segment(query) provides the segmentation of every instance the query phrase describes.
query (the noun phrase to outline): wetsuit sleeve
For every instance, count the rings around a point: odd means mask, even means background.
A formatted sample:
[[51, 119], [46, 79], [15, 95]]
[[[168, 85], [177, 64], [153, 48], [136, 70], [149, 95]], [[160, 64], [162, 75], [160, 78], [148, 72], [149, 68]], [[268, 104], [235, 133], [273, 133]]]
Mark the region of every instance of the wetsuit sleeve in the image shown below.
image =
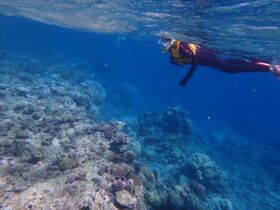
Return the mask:
[[184, 86], [182, 87], [186, 86], [187, 83], [190, 78], [191, 78], [197, 67], [197, 62], [195, 58], [193, 58], [192, 61], [191, 66], [188, 72], [180, 82], [179, 85]]

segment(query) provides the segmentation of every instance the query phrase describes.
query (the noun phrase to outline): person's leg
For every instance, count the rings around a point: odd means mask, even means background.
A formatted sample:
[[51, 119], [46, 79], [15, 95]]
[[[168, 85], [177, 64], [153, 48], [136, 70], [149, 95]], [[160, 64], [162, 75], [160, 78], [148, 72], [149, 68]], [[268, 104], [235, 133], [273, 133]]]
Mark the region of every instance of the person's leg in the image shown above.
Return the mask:
[[214, 62], [214, 66], [220, 70], [230, 73], [251, 72], [272, 72], [271, 65], [267, 63], [255, 62], [250, 61], [242, 59], [223, 59], [219, 58]]
[[229, 62], [233, 64], [243, 64], [249, 62], [247, 60], [243, 59], [225, 59], [226, 62]]
[[270, 65], [270, 67], [271, 73], [272, 73], [276, 76], [280, 78], [280, 66], [278, 65]]
[[251, 72], [268, 72], [272, 73], [277, 76], [280, 77], [280, 66], [276, 65], [271, 65], [270, 63], [264, 62], [257, 60], [235, 59], [224, 59], [220, 56], [212, 51], [209, 50], [204, 48], [199, 48], [199, 49], [196, 56], [198, 57], [199, 64], [202, 65], [216, 69], [222, 71], [230, 73]]

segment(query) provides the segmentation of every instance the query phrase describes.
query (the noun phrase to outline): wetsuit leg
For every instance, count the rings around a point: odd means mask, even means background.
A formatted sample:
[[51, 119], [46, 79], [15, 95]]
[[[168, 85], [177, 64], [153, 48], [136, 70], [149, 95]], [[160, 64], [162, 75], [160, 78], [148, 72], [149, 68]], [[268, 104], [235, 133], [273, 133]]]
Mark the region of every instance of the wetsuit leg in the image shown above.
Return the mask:
[[238, 64], [244, 64], [249, 62], [243, 59], [225, 59], [226, 61], [235, 65]]
[[212, 62], [214, 68], [230, 73], [251, 72], [270, 72], [270, 69], [268, 65], [263, 65], [256, 62], [249, 61], [241, 59], [224, 59], [217, 57], [216, 58], [214, 62]]
[[202, 48], [199, 48], [196, 55], [198, 62], [198, 64], [206, 66], [211, 67], [218, 70], [230, 73], [251, 72], [270, 72], [270, 68], [268, 63], [264, 62], [262, 63], [259, 61], [248, 60], [242, 59], [228, 59], [224, 58], [218, 54], [206, 48], [200, 47]]

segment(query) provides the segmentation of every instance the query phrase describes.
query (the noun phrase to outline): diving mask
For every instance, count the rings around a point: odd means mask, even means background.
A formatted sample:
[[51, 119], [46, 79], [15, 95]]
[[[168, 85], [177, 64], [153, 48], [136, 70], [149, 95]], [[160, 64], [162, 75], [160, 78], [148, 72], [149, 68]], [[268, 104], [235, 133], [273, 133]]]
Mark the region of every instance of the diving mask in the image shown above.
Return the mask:
[[164, 52], [168, 52], [168, 51], [174, 44], [176, 40], [174, 39], [168, 39], [162, 38], [158, 41], [159, 45], [161, 45], [161, 51]]

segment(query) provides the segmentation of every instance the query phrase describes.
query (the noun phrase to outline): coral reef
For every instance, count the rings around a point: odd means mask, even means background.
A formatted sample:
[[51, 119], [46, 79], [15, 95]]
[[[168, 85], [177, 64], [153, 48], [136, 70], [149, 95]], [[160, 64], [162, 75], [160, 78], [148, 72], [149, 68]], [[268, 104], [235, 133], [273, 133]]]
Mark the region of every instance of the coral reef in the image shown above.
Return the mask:
[[[172, 166], [174, 162], [180, 162], [182, 163], [186, 161], [188, 156], [185, 151], [187, 151], [188, 144], [185, 143], [188, 142], [189, 143], [194, 141], [195, 137], [193, 134], [193, 129], [192, 122], [186, 117], [186, 113], [179, 107], [175, 107], [173, 108], [169, 108], [162, 113], [145, 113], [139, 117], [137, 129], [137, 141], [143, 146], [141, 149], [143, 158], [147, 161], [154, 162], [161, 161], [161, 165], [168, 165]], [[156, 148], [151, 151], [150, 147]]]
[[208, 187], [219, 187], [223, 186], [223, 173], [219, 168], [215, 162], [210, 159], [207, 155], [200, 153], [193, 153], [190, 157], [186, 165], [186, 172], [191, 178], [197, 182], [202, 184]]
[[149, 112], [144, 114], [139, 118], [138, 129], [138, 134], [141, 135], [145, 136], [150, 135], [155, 133], [174, 134], [178, 134], [180, 133], [187, 136], [191, 134], [193, 128], [192, 124], [190, 120], [186, 118], [186, 114], [182, 108], [178, 107], [172, 107], [174, 108], [169, 108], [165, 111], [162, 113], [149, 113]]
[[[57, 210], [68, 209], [93, 210], [97, 209], [120, 210], [132, 209], [137, 210], [166, 210], [208, 210], [277, 209], [280, 204], [279, 193], [279, 152], [272, 148], [252, 144], [231, 131], [215, 133], [206, 138], [197, 135], [185, 111], [178, 107], [169, 108], [162, 112], [156, 113], [148, 112], [140, 116], [138, 120], [134, 117], [126, 117], [124, 122], [116, 120], [104, 120], [106, 104], [106, 90], [88, 72], [81, 63], [61, 62], [56, 58], [45, 61], [25, 55], [5, 54], [0, 61], [0, 209], [53, 209]], [[110, 104], [118, 103], [133, 107], [135, 91], [131, 86], [123, 85], [116, 89], [118, 93]], [[123, 95], [126, 99], [121, 102]], [[257, 180], [254, 184], [251, 179]], [[267, 174], [272, 171], [276, 173]]]
[[117, 163], [113, 165], [112, 166], [110, 172], [112, 175], [119, 179], [124, 179], [128, 175], [133, 172], [133, 168], [131, 167], [125, 163]]
[[[279, 193], [280, 195], [279, 180], [274, 176], [278, 173], [280, 165], [280, 154], [277, 149], [268, 145], [260, 144], [249, 139], [245, 138], [230, 128], [227, 128], [222, 130], [213, 132], [208, 138], [204, 139], [204, 151], [206, 152], [219, 161], [219, 165], [223, 165], [223, 169], [228, 175], [228, 193], [229, 197], [232, 202], [233, 209], [243, 210], [244, 209], [268, 209], [270, 210], [277, 209], [280, 204]], [[222, 203], [222, 205], [231, 207], [226, 200], [219, 201], [217, 198], [215, 203]]]
[[100, 112], [103, 106], [106, 95], [105, 89], [77, 64], [73, 64], [65, 62], [61, 63], [57, 60], [51, 60], [52, 66], [40, 60], [22, 55], [10, 54], [0, 61], [0, 163], [4, 166], [0, 168], [0, 197], [1, 209], [95, 209], [146, 209], [144, 198], [143, 187], [139, 180], [134, 182], [136, 175], [134, 162], [136, 155], [130, 148], [130, 138], [121, 131], [123, 123], [118, 121], [102, 122], [100, 118]]
[[188, 182], [178, 185], [176, 185], [173, 189], [169, 191], [170, 199], [171, 204], [177, 207], [174, 209], [180, 208], [178, 209], [185, 208], [194, 210], [205, 209], [211, 209], [228, 210], [233, 209], [230, 201], [223, 196], [226, 188], [224, 181], [224, 175], [215, 162], [210, 159], [207, 155], [200, 153], [194, 153], [190, 155], [189, 159], [184, 168], [181, 172], [183, 174], [188, 178]]
[[131, 195], [128, 191], [124, 190], [122, 190], [117, 192], [116, 193], [116, 201], [120, 206], [131, 209], [132, 208], [137, 204], [137, 202], [136, 198], [131, 196]]
[[[136, 138], [137, 142], [133, 142], [133, 147], [137, 153], [141, 153], [140, 159], [143, 161], [138, 168], [138, 173], [144, 184], [144, 196], [149, 205], [156, 209], [179, 209], [198, 210], [207, 209], [211, 210], [218, 209], [228, 209], [222, 205], [218, 205], [216, 199], [228, 201], [229, 210], [232, 203], [225, 198], [227, 187], [225, 179], [225, 175], [218, 165], [205, 154], [197, 152], [201, 150], [199, 143], [194, 131], [192, 123], [186, 116], [186, 114], [180, 107], [169, 108], [165, 111], [161, 113], [146, 113], [139, 117]], [[213, 199], [213, 195], [215, 195], [216, 200]], [[143, 165], [145, 162], [148, 166]], [[150, 168], [154, 169], [153, 172]]]

